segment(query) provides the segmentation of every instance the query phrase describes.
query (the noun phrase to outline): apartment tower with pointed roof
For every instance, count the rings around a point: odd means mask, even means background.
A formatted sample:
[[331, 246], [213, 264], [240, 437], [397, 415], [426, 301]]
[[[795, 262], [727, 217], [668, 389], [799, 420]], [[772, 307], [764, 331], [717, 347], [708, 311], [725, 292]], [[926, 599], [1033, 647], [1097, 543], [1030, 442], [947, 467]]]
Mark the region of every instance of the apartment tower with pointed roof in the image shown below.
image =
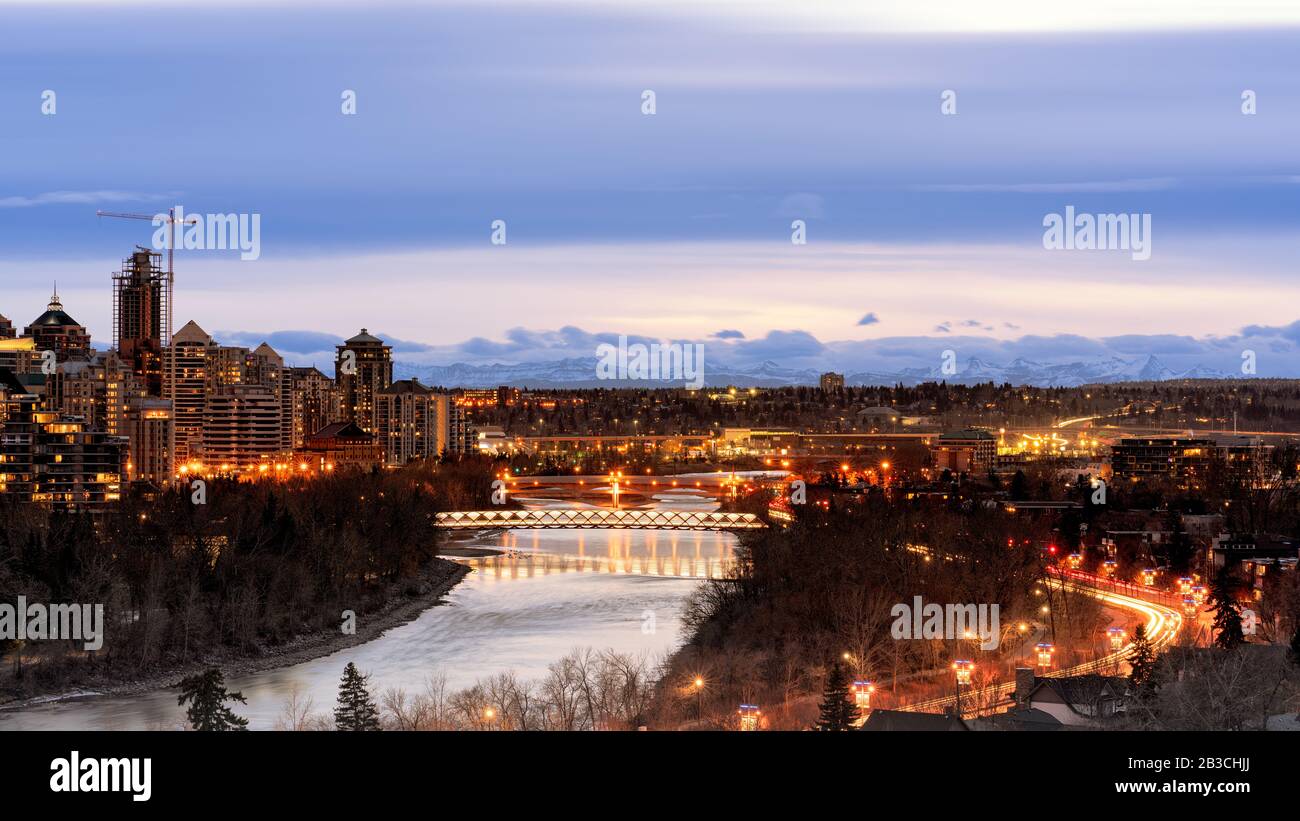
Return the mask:
[[353, 422], [364, 431], [377, 434], [376, 405], [377, 395], [392, 384], [393, 371], [392, 348], [363, 328], [360, 333], [337, 347], [335, 380], [340, 390], [342, 406], [342, 421]]

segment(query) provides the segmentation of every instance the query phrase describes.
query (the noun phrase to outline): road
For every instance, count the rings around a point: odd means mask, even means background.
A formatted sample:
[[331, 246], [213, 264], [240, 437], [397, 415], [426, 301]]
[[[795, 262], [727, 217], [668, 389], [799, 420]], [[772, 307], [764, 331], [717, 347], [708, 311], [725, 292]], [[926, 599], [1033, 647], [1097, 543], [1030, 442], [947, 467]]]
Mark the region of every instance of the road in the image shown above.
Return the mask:
[[[1147, 591], [1135, 586], [1117, 584], [1105, 579], [1076, 571], [1055, 572], [1065, 590], [1093, 596], [1107, 605], [1146, 617], [1146, 632], [1154, 648], [1159, 651], [1174, 641], [1182, 627], [1183, 616], [1173, 603], [1171, 595], [1156, 591]], [[1104, 672], [1115, 668], [1126, 660], [1132, 648], [1131, 642], [1121, 649], [1091, 661], [1047, 673], [1043, 677], [1064, 677]], [[961, 696], [964, 703], [978, 705], [1000, 704], [1009, 701], [1014, 691], [1015, 681], [1010, 681], [983, 688], [964, 691]], [[957, 696], [951, 695], [921, 701], [899, 707], [900, 710], [918, 712], [941, 712], [954, 705]]]

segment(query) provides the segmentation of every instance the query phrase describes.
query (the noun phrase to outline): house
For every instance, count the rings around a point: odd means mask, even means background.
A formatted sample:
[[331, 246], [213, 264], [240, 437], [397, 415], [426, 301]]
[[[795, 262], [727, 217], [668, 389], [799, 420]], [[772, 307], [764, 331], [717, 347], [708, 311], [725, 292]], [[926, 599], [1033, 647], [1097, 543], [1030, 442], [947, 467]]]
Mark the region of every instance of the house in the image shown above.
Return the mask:
[[305, 439], [302, 449], [297, 453], [297, 458], [319, 465], [321, 469], [329, 471], [352, 469], [371, 471], [383, 462], [383, 447], [377, 443], [374, 435], [361, 429], [355, 422], [335, 422], [327, 425]]
[[975, 730], [1026, 731], [1057, 731], [1065, 728], [1064, 724], [1052, 714], [1040, 709], [1029, 707], [1018, 707], [1006, 712], [983, 717], [971, 722]]
[[1127, 678], [1120, 676], [1106, 676], [1095, 674], [1055, 677], [1040, 677], [1030, 668], [1018, 668], [1016, 672], [1016, 684], [1014, 696], [1018, 711], [1037, 710], [1053, 718], [1066, 728], [1077, 727], [1093, 727], [1123, 711], [1123, 705], [1127, 687]]
[[941, 714], [913, 712], [894, 710], [877, 709], [873, 711], [859, 729], [867, 731], [966, 731], [971, 729], [961, 717], [947, 713]]
[[1256, 535], [1237, 535], [1224, 533], [1214, 539], [1210, 554], [1213, 567], [1219, 568], [1227, 564], [1236, 564], [1252, 560], [1275, 559], [1300, 559], [1300, 540], [1284, 536], [1260, 534]]

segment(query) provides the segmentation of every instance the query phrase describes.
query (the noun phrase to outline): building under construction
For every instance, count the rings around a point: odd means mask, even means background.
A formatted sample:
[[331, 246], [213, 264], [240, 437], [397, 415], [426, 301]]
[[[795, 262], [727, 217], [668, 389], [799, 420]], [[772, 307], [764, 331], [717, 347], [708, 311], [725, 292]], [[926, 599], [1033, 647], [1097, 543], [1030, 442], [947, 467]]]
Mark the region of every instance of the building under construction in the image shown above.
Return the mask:
[[150, 396], [163, 396], [163, 349], [169, 342], [167, 336], [170, 323], [166, 273], [161, 267], [161, 254], [137, 245], [131, 257], [123, 260], [121, 271], [113, 274], [113, 343], [120, 356], [138, 376]]

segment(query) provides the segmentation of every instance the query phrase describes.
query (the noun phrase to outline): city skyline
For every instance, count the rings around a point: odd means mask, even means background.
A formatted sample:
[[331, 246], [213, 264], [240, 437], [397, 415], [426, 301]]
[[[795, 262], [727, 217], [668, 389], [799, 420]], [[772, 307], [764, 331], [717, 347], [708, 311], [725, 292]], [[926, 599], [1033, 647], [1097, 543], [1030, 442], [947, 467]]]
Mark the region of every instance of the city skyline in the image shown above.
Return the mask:
[[[493, 386], [502, 380], [495, 372], [510, 374], [504, 381], [533, 378], [542, 384], [579, 386], [597, 378], [594, 368], [598, 346], [617, 343], [620, 336], [646, 343], [664, 341], [703, 345], [713, 372], [774, 379], [753, 384], [808, 384], [818, 371], [839, 370], [856, 377], [853, 384], [888, 384], [892, 380], [914, 381], [950, 376], [979, 381], [1023, 378], [1026, 384], [1044, 385], [1173, 378], [1294, 378], [1300, 375], [1300, 320], [1280, 326], [1250, 325], [1231, 335], [1198, 337], [1186, 334], [1128, 334], [1098, 338], [1069, 334], [1046, 336], [1022, 333], [1019, 325], [952, 318], [934, 329], [938, 335], [823, 341], [803, 331], [774, 330], [754, 339], [737, 329], [727, 327], [702, 338], [664, 338], [614, 332], [592, 332], [571, 325], [549, 331], [512, 327], [498, 340], [476, 337], [454, 345], [432, 345], [377, 331], [393, 348], [395, 361], [404, 373], [482, 374], [484, 382], [451, 381], [449, 386]], [[280, 329], [263, 332], [228, 330], [217, 324], [211, 335], [226, 344], [255, 348], [265, 343], [296, 367], [328, 367], [345, 335], [315, 330]], [[94, 332], [95, 322], [82, 322], [91, 332], [90, 344], [100, 350], [112, 348], [112, 342]], [[85, 313], [62, 294], [55, 293], [80, 323]], [[871, 311], [855, 324], [874, 327], [883, 321]], [[956, 373], [940, 368], [948, 354], [956, 358]], [[20, 312], [7, 316], [18, 330], [27, 325]], [[592, 374], [573, 374], [590, 360]], [[208, 323], [186, 318], [182, 307], [179, 322]], [[547, 367], [562, 372], [558, 377], [547, 376]], [[1249, 355], [1251, 370], [1242, 365]], [[195, 314], [212, 314], [200, 307]]]

